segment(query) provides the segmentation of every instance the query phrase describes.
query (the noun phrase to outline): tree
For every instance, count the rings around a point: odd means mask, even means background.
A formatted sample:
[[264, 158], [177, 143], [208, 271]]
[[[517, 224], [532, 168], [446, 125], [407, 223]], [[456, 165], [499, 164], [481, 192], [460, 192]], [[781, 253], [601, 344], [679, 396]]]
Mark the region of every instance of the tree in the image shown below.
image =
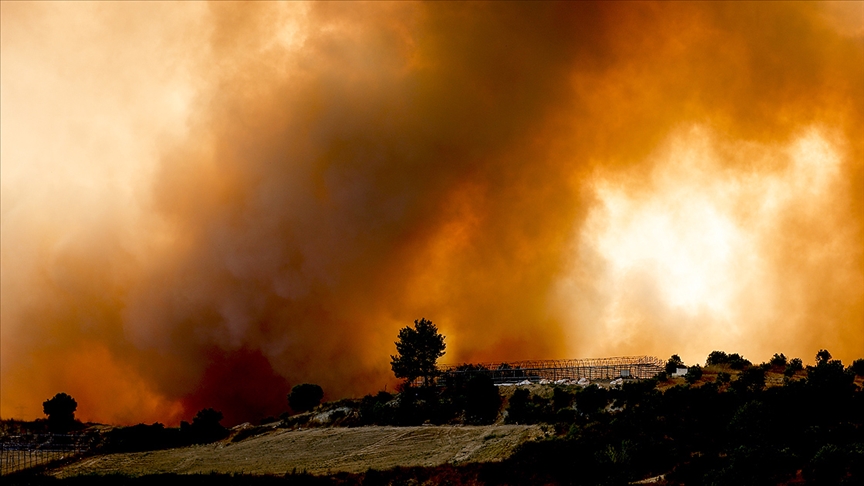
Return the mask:
[[728, 356], [728, 363], [731, 368], [737, 370], [741, 370], [748, 366], [752, 364], [751, 362], [742, 356], [737, 353], [733, 353]]
[[864, 376], [864, 359], [857, 359], [849, 366], [849, 370], [853, 373], [858, 376]]
[[43, 411], [48, 417], [49, 429], [55, 432], [66, 432], [70, 430], [75, 423], [74, 414], [77, 408], [77, 404], [76, 400], [66, 393], [57, 393], [54, 397], [43, 402]]
[[220, 424], [223, 417], [223, 413], [212, 408], [207, 408], [199, 411], [193, 418], [191, 425], [183, 421], [180, 428], [181, 434], [186, 435], [189, 440], [194, 443], [206, 443], [215, 441], [224, 438], [228, 432], [226, 428]]
[[685, 376], [686, 383], [692, 384], [699, 380], [702, 376], [703, 372], [701, 367], [697, 364], [688, 368], [688, 370]]
[[444, 350], [446, 346], [444, 342], [444, 336], [439, 333], [436, 327], [432, 322], [423, 318], [414, 322], [414, 329], [408, 326], [400, 330], [398, 336], [399, 340], [395, 342], [397, 350], [397, 356], [391, 355], [391, 368], [397, 378], [404, 378], [408, 387], [418, 378], [423, 377], [425, 386], [431, 385], [438, 372], [436, 365], [437, 359], [444, 355]]
[[308, 411], [318, 406], [323, 398], [323, 390], [319, 385], [306, 383], [294, 386], [288, 396], [289, 406], [295, 411], [299, 413]]
[[667, 362], [665, 366], [665, 370], [666, 374], [671, 376], [675, 373], [678, 368], [685, 368], [686, 366], [682, 360], [677, 354], [673, 354]]
[[787, 364], [787, 360], [786, 356], [782, 353], [779, 354], [775, 353], [770, 361], [771, 366], [781, 367], [785, 367]]
[[817, 366], [820, 364], [827, 363], [831, 360], [832, 356], [830, 352], [824, 349], [820, 349], [816, 356], [816, 360]]
[[728, 363], [729, 359], [728, 355], [722, 351], [712, 351], [708, 356], [706, 360], [706, 366], [712, 366], [724, 364]]
[[788, 363], [784, 372], [784, 376], [792, 377], [795, 373], [795, 372], [799, 371], [803, 369], [803, 361], [799, 358], [792, 358]]

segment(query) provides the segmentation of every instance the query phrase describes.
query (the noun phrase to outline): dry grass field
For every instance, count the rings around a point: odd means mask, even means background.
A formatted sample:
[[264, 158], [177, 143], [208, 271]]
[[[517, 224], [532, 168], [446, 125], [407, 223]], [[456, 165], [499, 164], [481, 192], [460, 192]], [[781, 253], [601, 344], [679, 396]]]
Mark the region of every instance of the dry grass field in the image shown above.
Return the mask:
[[370, 469], [384, 470], [398, 466], [432, 466], [501, 460], [510, 456], [519, 444], [545, 436], [542, 426], [496, 425], [492, 426], [450, 426], [319, 428], [300, 430], [278, 429], [237, 442], [224, 441], [211, 444], [148, 452], [99, 455], [50, 470], [48, 474], [58, 477], [92, 474], [122, 474], [132, 476], [161, 473], [193, 474], [198, 473], [272, 474], [279, 475], [294, 471], [321, 474], [340, 472], [360, 473]]

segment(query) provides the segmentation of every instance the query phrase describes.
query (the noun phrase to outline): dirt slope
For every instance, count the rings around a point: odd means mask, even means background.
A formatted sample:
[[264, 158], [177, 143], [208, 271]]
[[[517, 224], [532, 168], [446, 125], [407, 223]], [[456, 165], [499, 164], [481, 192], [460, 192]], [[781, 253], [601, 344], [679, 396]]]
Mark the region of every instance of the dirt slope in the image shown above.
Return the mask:
[[509, 456], [520, 443], [540, 437], [544, 434], [540, 426], [497, 425], [489, 426], [316, 428], [304, 430], [279, 429], [235, 443], [226, 442], [168, 450], [95, 456], [54, 470], [49, 473], [59, 477], [98, 473], [119, 473], [133, 475], [156, 473], [211, 473], [282, 474], [296, 470], [317, 474], [332, 472], [363, 472], [370, 468], [386, 469], [398, 466], [434, 466], [442, 464], [501, 460]]

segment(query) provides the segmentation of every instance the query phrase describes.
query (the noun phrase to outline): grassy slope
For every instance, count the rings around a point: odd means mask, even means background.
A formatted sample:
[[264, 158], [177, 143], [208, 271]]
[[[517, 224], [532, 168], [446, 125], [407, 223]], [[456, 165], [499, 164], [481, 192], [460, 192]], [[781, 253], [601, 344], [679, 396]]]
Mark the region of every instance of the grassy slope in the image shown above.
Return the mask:
[[380, 470], [396, 467], [429, 466], [500, 460], [508, 457], [519, 444], [544, 436], [542, 426], [508, 426], [454, 426], [322, 428], [300, 430], [279, 429], [234, 443], [226, 441], [211, 444], [150, 452], [113, 454], [96, 456], [53, 470], [49, 474], [59, 477], [98, 473], [136, 475], [160, 473], [178, 473], [183, 474], [206, 473], [282, 474], [293, 471], [325, 474], [338, 471], [361, 472], [371, 468]]

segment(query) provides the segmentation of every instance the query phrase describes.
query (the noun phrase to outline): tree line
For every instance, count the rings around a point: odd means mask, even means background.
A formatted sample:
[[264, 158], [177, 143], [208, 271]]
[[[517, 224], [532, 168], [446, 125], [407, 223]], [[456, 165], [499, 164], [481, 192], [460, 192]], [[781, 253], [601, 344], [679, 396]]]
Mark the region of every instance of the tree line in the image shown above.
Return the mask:
[[[508, 387], [509, 397], [484, 373], [440, 373], [436, 363], [446, 350], [445, 339], [431, 321], [422, 319], [399, 331], [395, 355], [390, 355], [393, 374], [403, 381], [394, 393], [383, 391], [360, 398], [321, 405], [324, 393], [320, 386], [307, 383], [295, 386], [287, 398], [293, 414], [283, 414], [280, 427], [292, 427], [309, 423], [313, 415], [329, 410], [334, 424], [348, 426], [442, 424], [539, 424], [550, 431], [549, 439], [525, 444], [501, 464], [479, 467], [488, 483], [510, 484], [621, 484], [664, 473], [667, 484], [774, 484], [799, 481], [811, 484], [856, 484], [864, 478], [864, 395], [860, 377], [864, 376], [864, 358], [845, 366], [825, 349], [816, 352], [814, 366], [804, 366], [802, 359], [775, 354], [767, 362], [755, 364], [735, 352], [711, 351], [703, 365], [686, 365], [677, 354], [670, 357], [660, 375], [648, 380], [627, 380], [619, 387], [581, 386]], [[114, 429], [105, 442], [108, 450], [141, 450], [223, 439], [228, 432], [218, 424], [222, 414], [207, 408], [176, 430], [156, 424]], [[59, 395], [45, 404], [50, 423], [68, 423], [74, 416], [74, 400]], [[572, 459], [578, 457], [579, 474], [573, 474]], [[256, 432], [235, 435], [232, 440], [240, 440]], [[685, 369], [683, 379], [672, 378]], [[467, 363], [463, 369], [480, 369]]]

